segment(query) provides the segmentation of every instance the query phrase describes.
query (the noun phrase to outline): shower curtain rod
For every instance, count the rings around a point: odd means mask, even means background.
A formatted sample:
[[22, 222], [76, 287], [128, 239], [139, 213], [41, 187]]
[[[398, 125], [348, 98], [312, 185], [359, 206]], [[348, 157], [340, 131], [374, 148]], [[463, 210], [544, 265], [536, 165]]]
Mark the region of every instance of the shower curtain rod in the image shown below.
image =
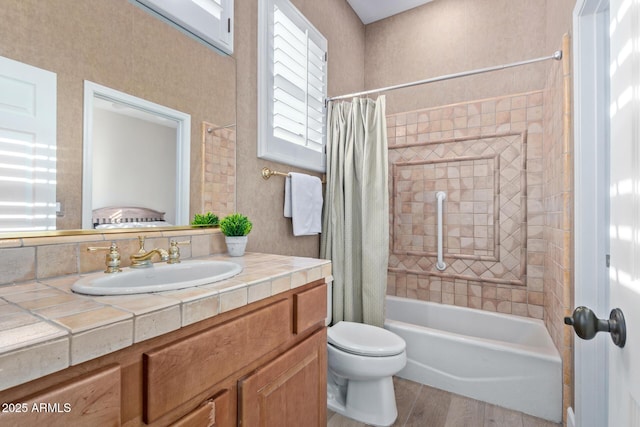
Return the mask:
[[557, 60], [562, 59], [562, 51], [558, 49], [553, 55], [527, 60], [507, 64], [468, 71], [445, 75], [407, 83], [354, 93], [327, 98], [327, 101], [331, 101], [350, 98], [363, 95], [367, 95], [373, 93], [382, 92], [419, 85], [452, 79], [493, 71], [501, 70], [518, 66], [530, 64], [552, 59]]

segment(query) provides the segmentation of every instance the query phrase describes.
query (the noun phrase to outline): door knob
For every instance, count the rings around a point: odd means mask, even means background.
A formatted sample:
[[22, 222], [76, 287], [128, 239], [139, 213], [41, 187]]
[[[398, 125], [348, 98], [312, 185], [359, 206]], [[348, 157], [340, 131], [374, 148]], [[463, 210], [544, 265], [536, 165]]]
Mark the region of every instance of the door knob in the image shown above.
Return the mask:
[[624, 347], [626, 340], [626, 326], [623, 312], [618, 308], [613, 309], [608, 320], [604, 319], [598, 319], [592, 310], [584, 306], [580, 306], [575, 309], [571, 317], [564, 317], [564, 324], [572, 326], [579, 337], [586, 340], [590, 340], [599, 332], [610, 332], [612, 340], [617, 347]]

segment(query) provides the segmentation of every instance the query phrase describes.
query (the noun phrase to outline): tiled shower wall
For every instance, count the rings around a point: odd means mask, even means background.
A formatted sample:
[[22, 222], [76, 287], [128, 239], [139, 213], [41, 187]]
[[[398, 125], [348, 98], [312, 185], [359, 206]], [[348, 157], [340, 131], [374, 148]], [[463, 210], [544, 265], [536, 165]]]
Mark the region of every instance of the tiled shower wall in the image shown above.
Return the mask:
[[563, 324], [563, 317], [570, 314], [573, 308], [573, 178], [573, 145], [571, 113], [571, 73], [569, 57], [570, 41], [566, 36], [563, 42], [564, 61], [553, 63], [545, 85], [544, 96], [545, 109], [543, 123], [544, 132], [543, 143], [543, 166], [544, 170], [543, 199], [545, 218], [544, 239], [546, 246], [544, 261], [544, 321], [554, 342], [563, 359], [563, 401], [565, 409], [573, 404], [573, 330]]
[[[391, 191], [391, 240], [388, 288], [389, 294], [542, 319], [544, 314], [543, 281], [544, 246], [543, 237], [544, 216], [542, 199], [543, 91], [526, 93], [387, 116]], [[436, 192], [441, 190], [447, 193], [444, 209], [444, 258], [448, 268], [442, 272], [435, 269], [436, 251]]]
[[[563, 38], [563, 60], [551, 62], [544, 90], [391, 115], [387, 117], [390, 168], [390, 250], [387, 294], [543, 319], [553, 341], [563, 359], [563, 414], [573, 403], [573, 331], [563, 324], [563, 317], [571, 313], [573, 297], [573, 137], [571, 131], [571, 97], [570, 38]], [[436, 269], [436, 191], [448, 192], [444, 207], [444, 259], [448, 267], [442, 273]]]
[[202, 212], [213, 212], [221, 218], [236, 211], [236, 133], [234, 128], [216, 126], [211, 123], [203, 122], [202, 129], [202, 168], [203, 172], [202, 179]]

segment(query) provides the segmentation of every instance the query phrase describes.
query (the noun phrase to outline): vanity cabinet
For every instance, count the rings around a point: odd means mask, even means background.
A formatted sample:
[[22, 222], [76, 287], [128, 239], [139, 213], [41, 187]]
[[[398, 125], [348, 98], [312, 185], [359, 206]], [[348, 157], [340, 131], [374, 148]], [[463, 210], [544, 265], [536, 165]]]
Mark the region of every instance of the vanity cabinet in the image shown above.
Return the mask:
[[11, 389], [0, 392], [0, 402], [26, 403], [30, 405], [34, 402], [70, 404], [70, 411], [53, 414], [29, 411], [20, 413], [0, 412], [0, 425], [25, 426], [39, 425], [138, 426], [200, 426], [207, 427], [258, 426], [326, 426], [326, 329], [323, 324], [326, 314], [326, 285], [322, 279], [303, 286], [219, 315], [175, 331]]
[[266, 365], [259, 368], [246, 378], [240, 381], [239, 404], [239, 412], [240, 426], [289, 426], [326, 427], [326, 369], [327, 365], [326, 340], [326, 330], [323, 329]]
[[287, 300], [283, 299], [220, 325], [144, 354], [144, 364], [145, 380], [144, 389], [145, 403], [144, 421], [149, 424], [184, 403], [206, 391], [214, 384], [218, 384], [225, 378], [286, 342], [291, 330], [291, 320]]

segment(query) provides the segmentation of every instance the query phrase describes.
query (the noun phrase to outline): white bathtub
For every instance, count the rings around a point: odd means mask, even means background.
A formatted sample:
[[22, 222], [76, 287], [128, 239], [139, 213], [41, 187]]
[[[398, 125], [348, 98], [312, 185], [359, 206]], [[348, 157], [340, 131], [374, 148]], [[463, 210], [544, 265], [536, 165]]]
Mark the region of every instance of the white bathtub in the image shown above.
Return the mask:
[[385, 328], [401, 336], [407, 343], [407, 366], [397, 375], [403, 378], [556, 422], [562, 421], [562, 372], [561, 359], [542, 321], [522, 317], [390, 296], [386, 299], [386, 313]]

